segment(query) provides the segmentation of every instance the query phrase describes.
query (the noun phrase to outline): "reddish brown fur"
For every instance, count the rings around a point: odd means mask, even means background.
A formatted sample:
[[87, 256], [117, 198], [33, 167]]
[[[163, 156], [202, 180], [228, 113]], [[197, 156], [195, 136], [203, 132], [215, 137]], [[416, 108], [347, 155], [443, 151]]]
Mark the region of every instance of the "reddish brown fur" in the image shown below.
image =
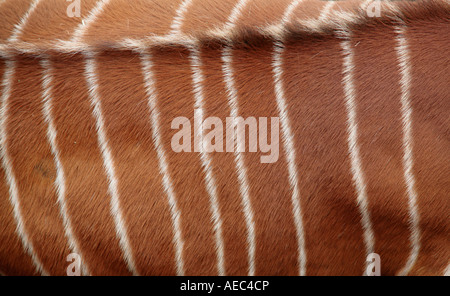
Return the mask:
[[[256, 242], [264, 241], [264, 244], [260, 243], [256, 245], [256, 274], [265, 275], [298, 275], [297, 270], [291, 268], [297, 265], [297, 251], [296, 238], [290, 194], [289, 176], [286, 167], [286, 161], [283, 148], [280, 146], [280, 155], [276, 163], [260, 163], [261, 152], [257, 153], [248, 152], [243, 154], [248, 173], [251, 201], [255, 214]], [[233, 52], [233, 65], [235, 73], [237, 91], [240, 98], [246, 98], [239, 102], [240, 114], [243, 118], [254, 117], [267, 117], [270, 125], [270, 118], [278, 116], [274, 89], [265, 86], [273, 84], [271, 76], [262, 73], [271, 73], [271, 63], [273, 46], [271, 42], [265, 42], [256, 47], [248, 47], [244, 46], [235, 48]], [[250, 151], [247, 143], [246, 151]], [[278, 254], [284, 254], [281, 259]], [[272, 132], [269, 127], [268, 134]], [[283, 225], [282, 229], [278, 225]]]
[[58, 208], [54, 206], [57, 202], [56, 194], [53, 183], [56, 176], [55, 167], [46, 137], [46, 126], [42, 116], [37, 116], [42, 107], [40, 97], [42, 90], [40, 81], [41, 71], [37, 60], [30, 58], [19, 58], [16, 62], [16, 70], [9, 104], [10, 108], [8, 123], [6, 129], [9, 135], [20, 135], [20, 137], [10, 136], [8, 145], [12, 164], [15, 168], [17, 184], [21, 196], [30, 196], [34, 197], [21, 199], [22, 212], [24, 217], [24, 221], [30, 234], [30, 238], [35, 244], [37, 252], [51, 274], [65, 275], [65, 268], [58, 262], [64, 262], [69, 249], [65, 237], [59, 214]]
[[172, 18], [175, 16], [175, 11], [181, 2], [180, 0], [171, 0], [155, 1], [152, 5], [148, 5], [148, 0], [136, 0], [132, 1], [124, 0], [116, 0], [105, 7], [105, 11], [99, 17], [86, 34], [86, 40], [96, 41], [101, 40], [105, 42], [116, 40], [126, 37], [130, 38], [148, 36], [153, 34], [160, 35], [168, 33]]
[[[225, 248], [225, 255], [227, 259], [225, 267], [228, 275], [247, 275], [248, 261], [247, 253], [241, 251], [247, 248], [245, 220], [241, 205], [241, 198], [239, 188], [239, 184], [236, 172], [233, 153], [228, 153], [212, 152], [212, 160], [213, 173], [216, 177], [216, 181], [217, 187], [221, 194], [219, 194], [219, 202], [222, 206], [223, 233]], [[230, 116], [230, 112], [227, 100], [226, 87], [223, 79], [220, 47], [216, 47], [211, 51], [209, 47], [205, 46], [202, 50], [203, 71], [208, 83], [206, 83], [204, 88], [205, 104], [205, 117], [210, 116], [219, 117], [223, 123]]]
[[341, 60], [335, 54], [340, 52], [339, 40], [331, 37], [320, 37], [302, 42], [287, 41], [285, 75], [287, 103], [289, 104], [291, 117], [297, 119], [291, 123], [296, 141], [297, 164], [301, 181], [299, 183], [304, 219], [306, 248], [313, 259], [307, 267], [310, 275], [325, 274], [361, 274], [361, 268], [364, 264], [364, 250], [359, 212], [356, 206], [346, 140], [346, 114], [344, 108], [343, 90], [340, 84], [342, 67]]
[[0, 14], [0, 41], [5, 42], [10, 36], [15, 24], [19, 22], [21, 17], [25, 14], [30, 4], [30, 0], [18, 0], [16, 1], [9, 1], [1, 5]]
[[[396, 61], [396, 43], [394, 30], [389, 31], [382, 28], [372, 27], [368, 32], [359, 33], [352, 39], [355, 47], [356, 87], [358, 94], [358, 118], [361, 136], [360, 140], [361, 154], [370, 200], [379, 201], [370, 206], [376, 238], [376, 244], [375, 248], [383, 260], [382, 271], [387, 274], [393, 274], [402, 267], [407, 258], [409, 249], [408, 210], [405, 206], [408, 202], [403, 177], [402, 157], [403, 153], [402, 140], [401, 104], [399, 100], [392, 99], [400, 97], [400, 85], [392, 82], [401, 80]], [[375, 52], [369, 50], [375, 46], [380, 49]], [[383, 96], [373, 96], [374, 93], [383, 93]], [[363, 69], [373, 69], [369, 74]], [[385, 218], [392, 215], [392, 219]]]
[[237, 0], [229, 1], [224, 1], [219, 6], [216, 0], [194, 0], [193, 4], [186, 14], [181, 31], [186, 33], [191, 32], [203, 32], [210, 29], [223, 25], [227, 20], [228, 15], [234, 6], [237, 2]]
[[[65, 131], [67, 136], [59, 138], [60, 152], [63, 165], [65, 169], [67, 184], [67, 202], [69, 210], [73, 218], [74, 232], [80, 239], [83, 255], [87, 257], [88, 266], [93, 274], [111, 274], [115, 275], [128, 274], [121, 255], [110, 210], [108, 195], [107, 177], [104, 171], [100, 150], [98, 146], [95, 123], [92, 113], [92, 108], [87, 93], [87, 86], [83, 79], [84, 71], [83, 58], [80, 54], [68, 59], [64, 57], [52, 59], [53, 71], [55, 83], [53, 95], [62, 99], [54, 101], [54, 113], [59, 115], [54, 117], [55, 124]], [[71, 165], [75, 160], [80, 165]], [[89, 232], [82, 231], [90, 228]], [[97, 252], [103, 256], [96, 256]], [[82, 91], [74, 93], [74, 90]]]
[[[14, 220], [12, 207], [7, 197], [9, 193], [7, 183], [3, 181], [0, 184], [0, 197], [1, 195], [0, 204], [2, 209], [1, 223], [2, 227], [1, 229], [2, 241], [6, 242], [8, 243], [3, 243], [0, 249], [0, 256], [2, 264], [0, 270], [2, 272], [10, 274], [25, 274], [34, 275], [35, 271], [33, 267], [31, 259], [24, 251], [20, 240], [15, 230], [16, 228], [16, 223]], [[0, 170], [0, 177], [5, 180], [4, 170]], [[0, 68], [3, 73], [5, 66], [3, 60], [0, 66]]]
[[[39, 3], [39, 10], [41, 13], [31, 15], [27, 23], [26, 28], [21, 36], [21, 40], [29, 42], [34, 42], [38, 43], [41, 41], [59, 39], [64, 40], [70, 38], [73, 30], [80, 22], [80, 17], [67, 17], [66, 11], [68, 3], [58, 0], [47, 0], [47, 1]], [[80, 2], [81, 6], [80, 10], [81, 18], [85, 18], [88, 12], [92, 9], [96, 2], [95, 0], [84, 0]]]
[[324, 1], [308, 0], [304, 0], [303, 5], [299, 5], [294, 11], [294, 16], [298, 18], [299, 19], [318, 18], [320, 14], [320, 13], [326, 4], [326, 2]]
[[[375, 252], [381, 254], [382, 275], [395, 275], [405, 264], [411, 250], [408, 199], [404, 177], [400, 78], [395, 27], [404, 21], [407, 26], [406, 37], [410, 47], [413, 153], [422, 247], [410, 275], [442, 275], [450, 260], [449, 225], [450, 160], [449, 81], [449, 6], [439, 1], [400, 4], [400, 12], [345, 27], [326, 26], [321, 33], [313, 33], [295, 20], [286, 26], [283, 79], [294, 142], [307, 257], [307, 275], [361, 275], [365, 269], [366, 254], [347, 144], [347, 120], [342, 82], [342, 30], [351, 30], [355, 64], [354, 77], [359, 145], [375, 239]], [[122, 39], [167, 34], [180, 1], [136, 1], [113, 0], [87, 31], [83, 41], [99, 48], [95, 61], [106, 134], [114, 162], [122, 211], [138, 273], [144, 275], [170, 275], [176, 273], [173, 225], [152, 132], [151, 115], [144, 86], [139, 53], [127, 50], [110, 50], [109, 45]], [[74, 50], [71, 55], [46, 47], [47, 41], [69, 38], [82, 20], [63, 17], [65, 5], [53, 5], [54, 0], [44, 0], [30, 17], [19, 39], [47, 48], [53, 70], [53, 114], [60, 156], [65, 173], [68, 214], [84, 259], [93, 275], [129, 275], [110, 210], [110, 194], [85, 77], [85, 57]], [[41, 50], [27, 55], [1, 56], [0, 67], [2, 78], [8, 58], [16, 61], [6, 129], [8, 149], [17, 183], [25, 228], [43, 265], [53, 275], [66, 274], [68, 249], [54, 184], [56, 171], [43, 116]], [[252, 3], [244, 9], [229, 40], [210, 39], [204, 31], [219, 27], [226, 21], [236, 1], [206, 1], [205, 6], [194, 0], [186, 13], [181, 31], [192, 36], [203, 36], [199, 45], [204, 77], [204, 117], [217, 116], [223, 120], [231, 114], [220, 59], [224, 46], [232, 44], [234, 77], [238, 95], [239, 116], [270, 117], [279, 116], [275, 98], [272, 68], [274, 38], [260, 34], [257, 29], [265, 25], [277, 23], [290, 1]], [[177, 131], [170, 128], [171, 121], [178, 116], [188, 117], [193, 126], [194, 102], [189, 48], [177, 44], [150, 47], [160, 119], [160, 133], [180, 214], [185, 275], [217, 275], [217, 256], [210, 203], [199, 153], [174, 153], [170, 147], [172, 137]], [[260, 275], [297, 275], [299, 267], [287, 161], [280, 130], [279, 160], [272, 164], [260, 164], [261, 153], [242, 153], [247, 170], [256, 233], [255, 274]], [[226, 275], [248, 275], [247, 234], [234, 156], [229, 153], [210, 153], [212, 173], [216, 182], [223, 234]], [[8, 275], [37, 274], [17, 234], [4, 167], [0, 171], [0, 271]], [[0, 40], [6, 40], [19, 19], [29, 7], [30, 1], [8, 1], [0, 6]], [[305, 0], [293, 13], [295, 19], [317, 18], [324, 5], [321, 1]], [[341, 1], [333, 8], [338, 11], [355, 10], [356, 1]], [[83, 17], [95, 5], [94, 1], [83, 1]]]
[[167, 159], [173, 181], [174, 191], [180, 193], [178, 197], [179, 207], [182, 214], [182, 232], [184, 233], [185, 243], [184, 253], [185, 257], [185, 268], [187, 274], [193, 274], [204, 275], [217, 273], [216, 264], [214, 239], [212, 227], [208, 196], [205, 185], [198, 153], [176, 153], [171, 150], [171, 140], [176, 131], [170, 128], [170, 122], [177, 117], [187, 117], [193, 125], [194, 105], [191, 82], [191, 72], [187, 50], [180, 48], [174, 48], [170, 50], [153, 50], [154, 62], [154, 72], [159, 98], [158, 102], [162, 124], [161, 129], [162, 137], [167, 154]]
[[[435, 270], [443, 270], [449, 263], [440, 259], [441, 255], [450, 257], [449, 238], [450, 228], [449, 217], [450, 201], [449, 197], [450, 179], [450, 160], [448, 156], [450, 149], [450, 117], [448, 116], [450, 109], [449, 90], [450, 80], [448, 68], [449, 64], [448, 57], [445, 53], [450, 51], [449, 33], [449, 17], [447, 13], [446, 21], [431, 23], [428, 30], [436, 33], [432, 34], [422, 29], [425, 24], [429, 23], [429, 19], [425, 17], [419, 22], [412, 24], [408, 35], [411, 47], [412, 75], [413, 79], [411, 92], [412, 106], [417, 111], [413, 114], [416, 128], [414, 131], [416, 163], [417, 181], [417, 188], [419, 195], [426, 197], [418, 200], [421, 218], [423, 250], [412, 273], [418, 275], [433, 275]], [[423, 64], [428, 66], [422, 68]]]

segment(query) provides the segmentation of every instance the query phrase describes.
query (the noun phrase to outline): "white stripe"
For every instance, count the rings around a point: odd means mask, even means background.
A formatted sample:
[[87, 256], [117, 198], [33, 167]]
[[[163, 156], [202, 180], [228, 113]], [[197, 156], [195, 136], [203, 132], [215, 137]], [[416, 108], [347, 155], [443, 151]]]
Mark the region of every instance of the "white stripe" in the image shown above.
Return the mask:
[[376, 1], [374, 0], [365, 0], [360, 6], [361, 10], [365, 11], [371, 3], [370, 2]]
[[347, 113], [348, 139], [348, 147], [350, 155], [351, 165], [351, 170], [355, 187], [357, 192], [357, 202], [361, 217], [361, 221], [364, 232], [364, 241], [367, 255], [374, 252], [374, 248], [375, 240], [368, 205], [368, 199], [366, 189], [366, 185], [361, 163], [358, 142], [358, 130], [356, 110], [356, 94], [353, 75], [354, 71], [354, 65], [353, 58], [354, 54], [350, 39], [350, 34], [348, 34], [346, 39], [340, 43], [343, 50], [343, 84], [345, 100], [345, 104]]
[[336, 3], [335, 1], [331, 1], [327, 3], [322, 10], [318, 18], [319, 23], [320, 22], [323, 22], [329, 15], [331, 11], [331, 10]]
[[15, 70], [15, 62], [12, 60], [6, 60], [5, 64], [6, 64], [2, 85], [3, 90], [1, 99], [0, 120], [0, 150], [2, 161], [2, 165], [5, 172], [5, 177], [9, 187], [9, 199], [13, 208], [13, 214], [17, 226], [16, 231], [21, 240], [23, 246], [25, 250], [30, 256], [37, 272], [43, 275], [50, 275], [44, 267], [37, 255], [27, 233], [22, 215], [18, 188], [11, 161], [8, 153], [7, 138], [7, 131], [8, 103], [11, 93], [11, 87]]
[[181, 231], [181, 214], [178, 208], [177, 202], [173, 188], [171, 178], [169, 172], [164, 149], [159, 131], [159, 112], [157, 106], [157, 94], [153, 79], [151, 56], [147, 51], [146, 53], [141, 54], [142, 72], [143, 70], [145, 89], [147, 94], [150, 113], [151, 117], [152, 131], [153, 139], [158, 157], [159, 162], [160, 172], [162, 174], [163, 186], [168, 198], [169, 207], [171, 211], [171, 215], [174, 232], [174, 241], [177, 271], [177, 275], [181, 276], [184, 275], [184, 270], [183, 251], [184, 243]]
[[[108, 45], [109, 48], [113, 48], [117, 50], [129, 50], [138, 52], [145, 51], [147, 47], [172, 46], [176, 45], [185, 46], [191, 46], [208, 39], [232, 40], [236, 33], [231, 31], [235, 25], [231, 25], [228, 29], [212, 29], [197, 36], [195, 35], [177, 34], [153, 35], [138, 39], [126, 38], [119, 40], [112, 40]], [[0, 56], [6, 56], [19, 53], [25, 54], [36, 55], [45, 53], [49, 48], [60, 53], [67, 53], [71, 54], [93, 50], [92, 44], [80, 41], [78, 42], [56, 40], [54, 41], [48, 41], [42, 44], [37, 44], [26, 42], [18, 42], [12, 47], [8, 44], [0, 43]], [[301, 27], [311, 33], [318, 33], [323, 34], [325, 29], [340, 31], [352, 25], [363, 24], [367, 19], [355, 13], [345, 12], [331, 10], [332, 18], [329, 14], [323, 21], [318, 21], [317, 19], [297, 20]], [[278, 24], [271, 24], [271, 25], [255, 28], [256, 32], [270, 39], [274, 39], [279, 40], [285, 32], [285, 28]], [[386, 1], [381, 3], [386, 15], [393, 15], [402, 12]]]
[[228, 18], [223, 30], [224, 31], [229, 31], [234, 28], [236, 22], [240, 16], [242, 12], [242, 11], [247, 4], [249, 0], [239, 0], [239, 1], [233, 8], [231, 13]]
[[449, 264], [444, 271], [444, 274], [442, 275], [446, 276], [450, 276], [450, 264]]
[[[238, 178], [240, 186], [240, 190], [248, 234], [247, 237], [248, 245], [249, 275], [253, 276], [255, 272], [255, 246], [256, 242], [255, 235], [255, 226], [253, 212], [250, 199], [250, 189], [248, 183], [247, 174], [243, 156], [237, 149], [241, 144], [240, 141], [242, 137], [237, 137], [237, 141], [235, 143], [235, 159]], [[232, 63], [232, 48], [227, 46], [223, 49], [222, 58], [223, 65], [222, 68], [227, 90], [229, 106], [231, 110], [230, 117], [235, 118], [239, 117], [238, 102], [238, 97], [237, 90], [234, 83]], [[233, 120], [234, 128], [236, 128], [235, 122]]]
[[289, 180], [292, 191], [292, 197], [293, 213], [296, 229], [298, 248], [298, 252], [299, 256], [298, 260], [299, 264], [299, 274], [302, 276], [306, 275], [306, 257], [304, 233], [303, 228], [302, 215], [300, 203], [300, 197], [298, 183], [298, 177], [296, 165], [296, 160], [294, 138], [291, 129], [289, 119], [287, 103], [286, 103], [283, 83], [282, 78], [283, 74], [282, 65], [282, 55], [284, 50], [284, 46], [281, 42], [276, 42], [274, 47], [273, 66], [275, 89], [276, 98], [281, 124], [283, 135], [283, 143], [288, 166]]
[[303, 0], [293, 0], [289, 5], [285, 11], [281, 19], [281, 25], [284, 26], [288, 23], [291, 19], [292, 14], [294, 11]]
[[89, 95], [93, 109], [93, 114], [96, 121], [96, 125], [99, 145], [101, 150], [105, 169], [108, 177], [108, 185], [111, 198], [110, 202], [111, 208], [111, 213], [114, 219], [116, 229], [116, 233], [119, 240], [120, 246], [123, 252], [124, 258], [129, 270], [131, 271], [133, 275], [138, 275], [132, 251], [127, 234], [127, 229], [120, 206], [120, 198], [118, 188], [118, 180], [116, 177], [114, 161], [108, 142], [101, 105], [101, 101], [98, 88], [99, 88], [98, 79], [96, 71], [95, 55], [86, 52], [85, 68], [85, 72]]
[[104, 9], [106, 5], [111, 1], [109, 0], [99, 0], [96, 4], [96, 6], [92, 9], [91, 10], [86, 18], [82, 20], [82, 21], [79, 25], [75, 30], [71, 41], [75, 43], [79, 43], [82, 39], [87, 30], [90, 26], [97, 18]]
[[192, 4], [193, 0], [184, 0], [179, 7], [176, 12], [176, 16], [174, 18], [170, 27], [171, 29], [171, 33], [169, 34], [179, 34], [184, 20], [185, 14], [187, 11], [190, 5]]
[[[213, 221], [217, 252], [217, 266], [219, 275], [221, 276], [225, 275], [224, 254], [224, 244], [222, 236], [222, 221], [220, 213], [219, 206], [216, 183], [211, 167], [212, 166], [210, 158], [203, 148], [203, 144], [201, 141], [200, 153], [200, 157], [205, 175], [206, 185], [210, 198], [212, 217]], [[195, 118], [198, 120], [197, 125], [199, 126], [203, 124], [204, 99], [203, 88], [204, 77], [202, 71], [202, 62], [198, 48], [194, 46], [190, 48], [191, 52], [190, 56], [191, 66], [193, 73], [193, 85], [195, 100], [195, 109], [201, 110], [201, 116]], [[199, 137], [203, 140], [203, 130], [201, 127]]]
[[[283, 76], [282, 61], [282, 57], [284, 50], [283, 40], [274, 42], [273, 67], [275, 94], [280, 119], [283, 136], [283, 144], [287, 159], [289, 178], [289, 182], [292, 190], [291, 203], [292, 201], [294, 221], [296, 228], [298, 254], [299, 274], [302, 276], [306, 275], [306, 255], [302, 216], [300, 201], [300, 197], [296, 164], [296, 159], [294, 139], [291, 129], [290, 124], [282, 77]], [[290, 21], [292, 13], [303, 0], [295, 0], [287, 8], [281, 20], [281, 25], [283, 26]]]
[[[255, 273], [255, 252], [256, 246], [254, 217], [250, 199], [250, 194], [245, 165], [242, 154], [236, 151], [240, 144], [238, 143], [241, 137], [237, 137], [237, 140], [235, 144], [235, 159], [238, 178], [240, 186], [241, 199], [246, 223], [247, 234], [249, 269], [248, 274], [252, 277]], [[223, 49], [222, 56], [222, 70], [224, 74], [224, 79], [227, 87], [228, 101], [231, 111], [231, 117], [237, 118], [238, 114], [237, 95], [237, 91], [234, 85], [232, 62], [232, 48], [227, 46]], [[243, 8], [247, 5], [248, 0], [240, 0], [234, 7], [223, 29], [217, 34], [222, 34], [228, 32], [234, 28], [237, 20], [242, 12]]]
[[24, 28], [27, 23], [30, 16], [36, 8], [40, 1], [41, 0], [33, 0], [33, 1], [30, 6], [30, 7], [23, 17], [21, 19], [19, 23], [15, 25], [14, 30], [13, 28], [12, 35], [8, 38], [7, 42], [15, 42], [19, 40], [19, 36], [21, 35]]
[[396, 49], [400, 70], [401, 77], [400, 81], [401, 95], [401, 106], [403, 134], [403, 146], [404, 152], [403, 157], [404, 177], [407, 189], [408, 198], [410, 231], [411, 231], [410, 241], [411, 245], [411, 252], [406, 264], [399, 273], [399, 275], [407, 275], [416, 262], [420, 251], [420, 236], [419, 215], [417, 207], [417, 194], [415, 188], [415, 179], [413, 171], [413, 149], [412, 126], [412, 109], [410, 103], [410, 90], [411, 80], [410, 57], [408, 45], [405, 35], [405, 26], [396, 27], [398, 45]]
[[[329, 19], [333, 6], [337, 3], [334, 1], [329, 1], [322, 9], [318, 17], [316, 18], [312, 18], [301, 20], [303, 19], [297, 19], [297, 21], [310, 30], [314, 32], [315, 31], [321, 31], [321, 27], [328, 24], [329, 23]], [[333, 11], [333, 14], [336, 14], [336, 11]], [[345, 15], [341, 14], [341, 18]]]
[[57, 193], [60, 212], [64, 225], [65, 234], [69, 242], [69, 246], [73, 253], [77, 253], [81, 258], [83, 273], [90, 276], [89, 268], [84, 260], [77, 240], [73, 232], [72, 224], [69, 216], [65, 199], [66, 191], [64, 168], [60, 160], [60, 156], [56, 138], [57, 138], [57, 132], [54, 123], [52, 113], [52, 83], [53, 81], [51, 71], [51, 65], [48, 59], [41, 60], [41, 65], [43, 69], [43, 78], [42, 83], [43, 91], [42, 95], [43, 105], [42, 111], [46, 122], [48, 126], [47, 133], [48, 140], [50, 144], [56, 167], [57, 175], [55, 181], [55, 188]]
[[228, 39], [234, 34], [232, 31], [235, 27], [238, 19], [242, 13], [243, 10], [249, 1], [250, 0], [239, 0], [235, 6], [233, 8], [227, 20], [221, 27], [210, 30], [207, 34], [208, 35], [214, 36], [216, 38], [224, 39]]

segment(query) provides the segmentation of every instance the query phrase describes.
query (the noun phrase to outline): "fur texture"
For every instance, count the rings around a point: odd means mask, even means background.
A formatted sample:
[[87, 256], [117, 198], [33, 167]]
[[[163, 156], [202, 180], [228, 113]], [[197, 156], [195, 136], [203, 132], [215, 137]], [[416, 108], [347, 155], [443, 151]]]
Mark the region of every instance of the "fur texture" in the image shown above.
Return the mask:
[[[381, 18], [369, 18], [360, 1], [340, 1], [326, 9], [327, 1], [303, 0], [286, 13], [291, 1], [244, 1], [194, 0], [189, 3], [172, 0], [147, 1], [143, 0], [81, 1], [82, 18], [70, 18], [66, 15], [67, 1], [54, 0], [8, 0], [0, 3], [1, 142], [0, 195], [0, 273], [7, 275], [66, 275], [67, 255], [76, 251], [82, 258], [83, 274], [90, 275], [300, 275], [362, 275], [366, 268], [366, 257], [371, 251], [380, 254], [382, 275], [442, 275], [448, 268], [450, 257], [449, 231], [450, 153], [449, 25], [450, 7], [447, 1], [381, 2]], [[282, 117], [280, 129], [280, 157], [276, 163], [260, 164], [261, 153], [175, 153], [170, 147], [172, 136], [171, 121], [179, 115], [194, 121], [194, 109], [201, 102], [204, 117], [216, 116], [224, 121], [233, 111], [233, 97], [240, 117]]]

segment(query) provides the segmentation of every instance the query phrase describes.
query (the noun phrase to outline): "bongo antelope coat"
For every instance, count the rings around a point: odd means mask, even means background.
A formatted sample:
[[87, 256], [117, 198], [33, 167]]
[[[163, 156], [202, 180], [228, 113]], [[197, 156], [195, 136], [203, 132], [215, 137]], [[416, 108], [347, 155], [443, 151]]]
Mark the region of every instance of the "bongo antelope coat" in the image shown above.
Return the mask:
[[[448, 275], [450, 260], [450, 3], [446, 0], [413, 1], [225, 0], [80, 0], [2, 0], [0, 4], [0, 274], [7, 275], [66, 275], [69, 254], [79, 254], [82, 275], [364, 275], [368, 265], [367, 256], [375, 252], [381, 256], [381, 275]], [[193, 126], [208, 118], [279, 118], [279, 158], [271, 163], [260, 163], [261, 151], [229, 152], [176, 152], [170, 147], [176, 130], [170, 126], [174, 118], [186, 117]], [[203, 129], [201, 137], [211, 130]]]

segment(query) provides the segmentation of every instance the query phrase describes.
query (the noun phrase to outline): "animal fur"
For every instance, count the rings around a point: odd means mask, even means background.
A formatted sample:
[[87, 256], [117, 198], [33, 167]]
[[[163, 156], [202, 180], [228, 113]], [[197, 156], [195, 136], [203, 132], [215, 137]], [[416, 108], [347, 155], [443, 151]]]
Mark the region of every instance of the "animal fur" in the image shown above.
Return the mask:
[[[366, 269], [367, 245], [351, 151], [346, 86], [353, 88], [358, 151], [375, 251], [380, 255], [382, 275], [402, 274], [417, 246], [417, 255], [406, 275], [442, 275], [450, 262], [450, 176], [449, 1], [382, 2], [381, 18], [369, 18], [358, 1], [338, 1], [324, 19], [318, 19], [326, 1], [305, 0], [296, 7], [289, 22], [279, 22], [291, 1], [257, 0], [246, 2], [232, 27], [227, 22], [237, 1], [195, 0], [185, 9], [180, 27], [171, 25], [182, 1], [112, 0], [83, 25], [100, 1], [82, 0], [81, 19], [66, 16], [67, 1], [41, 0], [20, 28], [20, 21], [33, 3], [29, 0], [0, 1], [1, 138], [0, 199], [0, 272], [6, 275], [66, 275], [68, 254], [75, 252], [81, 255], [84, 275], [219, 275], [250, 275], [299, 275], [362, 275]], [[274, 54], [281, 47], [281, 77], [294, 151], [288, 149], [286, 134], [280, 133], [280, 158], [273, 164], [260, 164], [261, 153], [241, 153], [248, 187], [244, 186], [234, 153], [209, 153], [210, 179], [198, 153], [174, 153], [169, 146], [173, 135], [170, 123], [178, 115], [193, 119], [195, 99], [193, 70], [201, 70], [204, 116], [230, 117], [230, 87], [224, 79], [224, 48], [230, 48], [232, 74], [240, 117], [280, 117], [274, 78]], [[412, 172], [405, 167], [405, 107], [401, 105], [405, 91], [411, 110]], [[419, 245], [415, 241], [408, 186], [416, 193]], [[296, 183], [301, 214], [302, 234], [300, 242], [292, 195]], [[403, 36], [407, 43], [408, 57], [399, 56], [399, 41]], [[345, 84], [345, 62], [352, 61], [351, 84]], [[410, 79], [405, 87], [401, 63], [406, 58]], [[220, 224], [212, 206], [211, 189], [215, 188]], [[197, 48], [201, 64], [192, 65], [192, 50]], [[295, 181], [289, 168], [290, 156], [295, 155]], [[247, 194], [252, 217], [242, 198]], [[155, 85], [146, 85], [150, 76]], [[10, 39], [15, 29], [19, 36]], [[301, 257], [301, 242], [306, 253]]]

